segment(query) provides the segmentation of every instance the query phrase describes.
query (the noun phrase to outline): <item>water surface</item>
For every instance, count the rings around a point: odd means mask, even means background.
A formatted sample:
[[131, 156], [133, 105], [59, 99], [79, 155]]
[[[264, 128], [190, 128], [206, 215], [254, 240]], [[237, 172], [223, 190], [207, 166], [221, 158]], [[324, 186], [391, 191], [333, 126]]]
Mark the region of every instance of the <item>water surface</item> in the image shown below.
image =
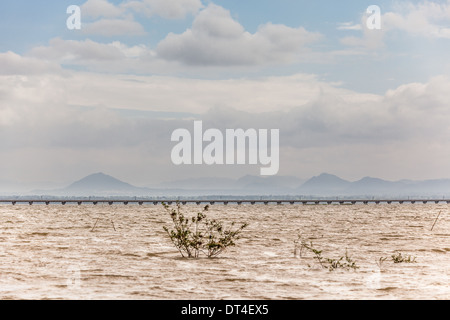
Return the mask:
[[[171, 227], [170, 218], [161, 206], [116, 205], [112, 206], [43, 206], [0, 206], [0, 299], [283, 299], [450, 299], [450, 209], [448, 204], [383, 204], [379, 205], [243, 205], [212, 205], [208, 215], [228, 222], [249, 223], [237, 245], [215, 259], [202, 258], [197, 260], [183, 259], [165, 234], [163, 226]], [[338, 270], [331, 272], [320, 267], [311, 253], [302, 252], [302, 256], [294, 255], [295, 241], [300, 233], [303, 240], [312, 241], [324, 257], [337, 258], [344, 256], [346, 251], [359, 267], [356, 271]], [[393, 263], [390, 257], [397, 252], [416, 257], [416, 263]], [[183, 207], [186, 212], [195, 213], [201, 208], [190, 205]], [[380, 267], [376, 262], [381, 257], [389, 257]], [[431, 228], [440, 210], [441, 214], [432, 232]]]

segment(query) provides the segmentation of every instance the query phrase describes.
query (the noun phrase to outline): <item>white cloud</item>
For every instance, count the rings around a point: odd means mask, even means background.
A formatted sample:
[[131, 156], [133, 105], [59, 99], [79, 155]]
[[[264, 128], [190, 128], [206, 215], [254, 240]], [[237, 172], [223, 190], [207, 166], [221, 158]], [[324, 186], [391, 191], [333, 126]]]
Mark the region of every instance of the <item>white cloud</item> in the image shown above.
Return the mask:
[[43, 74], [59, 72], [63, 72], [61, 68], [57, 63], [47, 61], [40, 59], [23, 57], [13, 52], [9, 51], [5, 53], [0, 53], [0, 65], [2, 66], [0, 69], [0, 75], [20, 75]]
[[401, 30], [411, 34], [426, 37], [450, 39], [450, 1], [448, 0], [440, 3], [438, 3], [431, 1], [425, 1], [419, 4], [403, 3], [397, 5], [395, 12], [389, 12], [382, 16], [385, 27], [389, 30]]
[[361, 24], [355, 24], [351, 22], [343, 22], [345, 23], [340, 23], [337, 28], [339, 30], [352, 30], [357, 31], [362, 30], [362, 28]]
[[275, 25], [270, 23], [260, 26], [257, 32], [253, 34], [246, 32], [242, 25], [233, 19], [229, 11], [211, 3], [206, 9], [200, 12], [193, 23], [192, 28], [187, 30], [182, 34], [170, 34], [158, 44], [156, 51], [159, 57], [164, 59], [181, 62], [188, 65], [211, 65], [215, 66], [254, 65], [284, 63], [294, 61], [302, 52], [306, 51], [306, 45], [319, 39], [320, 34], [308, 32], [303, 28], [292, 28], [282, 25]]
[[116, 18], [122, 15], [124, 11], [122, 8], [111, 3], [106, 0], [89, 0], [81, 6], [82, 17], [87, 17], [92, 19], [105, 18]]
[[[312, 170], [340, 172], [334, 168], [349, 171], [357, 167], [363, 175], [371, 174], [372, 169], [407, 178], [417, 167], [436, 176], [449, 170], [450, 130], [447, 123], [450, 116], [450, 78], [441, 75], [422, 83], [407, 83], [382, 95], [361, 94], [321, 80], [315, 75], [297, 74], [287, 76], [217, 79], [230, 70], [257, 70], [250, 68], [301, 62], [305, 56], [309, 62], [313, 52], [308, 47], [322, 36], [303, 29], [269, 23], [261, 25], [255, 33], [249, 33], [225, 8], [212, 4], [202, 11], [201, 1], [128, 1], [116, 5], [104, 0], [88, 0], [83, 7], [83, 15], [95, 21], [83, 23], [84, 33], [104, 36], [145, 34], [145, 29], [133, 19], [140, 12], [150, 17], [157, 15], [166, 18], [179, 19], [191, 14], [195, 15], [192, 27], [181, 34], [170, 34], [154, 49], [141, 45], [129, 45], [116, 41], [100, 43], [87, 39], [83, 41], [52, 39], [47, 46], [35, 47], [25, 57], [12, 52], [0, 53], [0, 157], [10, 179], [24, 172], [31, 175], [65, 173], [64, 163], [76, 166], [81, 162], [80, 177], [91, 167], [90, 161], [102, 171], [112, 168], [125, 168], [137, 177], [147, 166], [158, 165], [156, 171], [176, 175], [169, 162], [170, 134], [172, 129], [192, 125], [187, 119], [156, 118], [152, 112], [192, 113], [205, 121], [205, 126], [221, 128], [280, 128], [282, 133], [281, 139], [283, 163], [281, 173], [308, 176]], [[426, 1], [419, 4], [405, 5], [383, 15], [382, 31], [366, 30], [364, 18], [359, 24], [348, 22], [339, 25], [338, 30], [361, 31], [362, 37], [348, 37], [341, 39], [341, 43], [352, 48], [330, 53], [335, 55], [360, 54], [383, 47], [385, 38], [396, 30], [418, 37], [449, 39], [450, 1], [437, 3]], [[85, 67], [91, 72], [80, 72], [61, 68], [61, 64]], [[166, 76], [137, 76], [141, 74], [182, 74], [186, 77]], [[361, 77], [358, 67], [350, 67], [349, 72]], [[135, 118], [125, 115], [136, 111], [144, 112]], [[440, 72], [445, 73], [450, 65], [443, 64]], [[188, 76], [193, 70], [203, 77]]]
[[[216, 80], [181, 79], [169, 77], [116, 76], [74, 72], [64, 75], [0, 76], [0, 124], [2, 133], [0, 140], [2, 164], [10, 169], [6, 178], [26, 179], [25, 173], [42, 180], [41, 173], [57, 175], [75, 165], [79, 175], [100, 171], [126, 170], [130, 176], [139, 177], [143, 171], [149, 182], [156, 177], [162, 180], [171, 180], [178, 174], [193, 173], [190, 168], [172, 168], [170, 160], [170, 134], [176, 128], [192, 128], [192, 121], [159, 119], [149, 117], [131, 118], [115, 109], [152, 110], [199, 113], [205, 127], [223, 128], [281, 128], [281, 173], [310, 177], [310, 172], [330, 171], [350, 173], [349, 166], [359, 172], [353, 174], [367, 175], [380, 173], [402, 178], [418, 173], [417, 167], [424, 177], [449, 171], [448, 163], [450, 132], [447, 122], [450, 117], [448, 105], [450, 81], [448, 77], [436, 77], [425, 83], [406, 84], [388, 92], [384, 96], [359, 94], [318, 80], [314, 76], [303, 75], [254, 79]], [[208, 175], [222, 175], [225, 169], [231, 174], [244, 172], [238, 168], [208, 167]], [[157, 165], [157, 170], [146, 170]]]
[[344, 45], [358, 48], [364, 51], [373, 51], [384, 47], [386, 37], [396, 31], [400, 31], [413, 36], [435, 39], [450, 39], [450, 0], [439, 3], [428, 1], [424, 1], [417, 4], [413, 4], [409, 2], [401, 2], [396, 4], [392, 11], [382, 14], [381, 21], [381, 30], [369, 30], [366, 24], [368, 15], [363, 13], [359, 24], [343, 23], [337, 28], [341, 30], [357, 30], [359, 25], [363, 33], [361, 37], [350, 36], [342, 38], [340, 42]]
[[[434, 137], [436, 132], [449, 133], [446, 122], [450, 115], [450, 110], [447, 105], [450, 98], [450, 78], [442, 76], [433, 78], [428, 83], [410, 83], [389, 91], [383, 96], [356, 93], [319, 80], [311, 75], [302, 75], [249, 79], [209, 80], [154, 76], [109, 75], [75, 72], [67, 72], [63, 75], [5, 75], [0, 77], [0, 93], [1, 105], [15, 111], [21, 118], [46, 125], [45, 119], [61, 116], [68, 119], [79, 118], [62, 107], [66, 106], [98, 107], [108, 110], [123, 109], [147, 111], [181, 112], [207, 115], [219, 125], [238, 123], [253, 127], [257, 121], [264, 126], [280, 127], [301, 135], [291, 134], [290, 139], [294, 145], [310, 139], [313, 145], [318, 141], [311, 138], [314, 131], [332, 142], [339, 138], [363, 139], [392, 138], [410, 139], [421, 136]], [[37, 122], [33, 113], [47, 115]]]
[[113, 61], [117, 61], [124, 60], [128, 58], [134, 58], [137, 56], [144, 55], [148, 50], [143, 46], [139, 46], [129, 47], [116, 41], [108, 44], [97, 43], [91, 40], [78, 41], [74, 40], [65, 40], [58, 38], [50, 40], [49, 46], [44, 47], [44, 46], [33, 48], [28, 55], [39, 58], [43, 60], [52, 61], [57, 61], [62, 64], [89, 65], [93, 64], [110, 63]]
[[96, 35], [109, 37], [125, 35], [129, 36], [133, 36], [142, 35], [146, 34], [145, 30], [143, 26], [137, 22], [133, 20], [119, 19], [103, 19], [90, 23], [84, 23], [82, 29], [83, 33], [90, 35]]
[[89, 0], [81, 6], [82, 18], [82, 30], [84, 34], [103, 36], [107, 37], [127, 35], [128, 36], [144, 35], [146, 33], [144, 27], [139, 23], [134, 20], [133, 14], [129, 13], [124, 4], [115, 5], [105, 0]]
[[[219, 6], [211, 4], [208, 8], [200, 12], [193, 22], [192, 28], [181, 34], [176, 35], [171, 33], [157, 45], [155, 49], [151, 49], [144, 45], [127, 46], [118, 42], [106, 43], [100, 43], [88, 39], [83, 41], [75, 40], [65, 40], [58, 38], [50, 40], [49, 45], [33, 48], [28, 55], [49, 61], [57, 61], [61, 64], [86, 67], [90, 71], [113, 72], [143, 74], [156, 73], [160, 74], [201, 73], [205, 74], [210, 70], [224, 70], [242, 73], [243, 68], [253, 69], [275, 65], [295, 63], [303, 60], [314, 61], [323, 59], [323, 54], [313, 52], [307, 45], [321, 38], [321, 34], [308, 32], [303, 28], [293, 28], [283, 25], [268, 23], [260, 26], [254, 34], [245, 31], [244, 27], [231, 17], [230, 12]], [[109, 36], [130, 34], [135, 35], [143, 34], [145, 31], [140, 24], [129, 18], [121, 19], [103, 19], [90, 23], [85, 23], [83, 29], [86, 34]], [[196, 68], [203, 65], [208, 68]], [[119, 63], [110, 64], [111, 60]]]
[[[67, 95], [71, 100], [71, 104], [87, 106], [105, 105], [111, 108], [126, 108], [147, 111], [166, 111], [173, 112], [204, 113], [213, 108], [235, 109], [251, 113], [276, 112], [285, 112], [304, 105], [318, 97], [322, 91], [339, 94], [340, 97], [346, 101], [365, 101], [372, 99], [372, 95], [358, 94], [342, 89], [337, 88], [330, 84], [324, 83], [309, 75], [299, 75], [283, 77], [274, 77], [251, 79], [207, 80], [172, 77], [152, 76], [116, 76], [110, 75], [107, 80], [104, 75], [88, 74], [90, 75], [77, 75], [70, 79], [70, 84], [67, 85]], [[89, 86], [85, 86], [86, 79], [90, 79]]]
[[[360, 24], [357, 25], [362, 32], [362, 37], [350, 36], [339, 39], [342, 45], [347, 46], [353, 47], [360, 51], [368, 51], [372, 52], [381, 48], [385, 46], [384, 42], [386, 31], [383, 27], [381, 30], [374, 29], [374, 30], [367, 28], [367, 16], [365, 12], [361, 17]], [[351, 30], [356, 30], [355, 28]]]
[[143, 14], [150, 17], [153, 16], [160, 16], [167, 19], [181, 19], [190, 14], [195, 15], [203, 6], [201, 0], [142, 0], [140, 1], [131, 1], [123, 3], [123, 8], [129, 8], [135, 11], [135, 12]]

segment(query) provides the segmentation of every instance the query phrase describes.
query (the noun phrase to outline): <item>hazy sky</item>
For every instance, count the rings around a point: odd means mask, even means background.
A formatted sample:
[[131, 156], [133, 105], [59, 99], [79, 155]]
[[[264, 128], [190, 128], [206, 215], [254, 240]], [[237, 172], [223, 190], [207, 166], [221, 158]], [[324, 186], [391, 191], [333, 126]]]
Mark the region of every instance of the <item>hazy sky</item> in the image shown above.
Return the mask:
[[[174, 166], [171, 161], [171, 133], [178, 128], [193, 129], [193, 120], [203, 120], [205, 128], [232, 129], [280, 129], [280, 175], [293, 175], [304, 179], [327, 171], [350, 180], [373, 176], [391, 180], [450, 178], [450, 1], [372, 1], [224, 0], [218, 1], [184, 0], [64, 1], [48, 0], [42, 1], [17, 0], [0, 2], [0, 182], [69, 182], [100, 171], [140, 186], [192, 177], [240, 177], [247, 174], [258, 175], [260, 166]], [[82, 30], [68, 30], [66, 8], [71, 5], [81, 6]], [[382, 11], [381, 30], [369, 30], [366, 26], [368, 5], [378, 5]]]

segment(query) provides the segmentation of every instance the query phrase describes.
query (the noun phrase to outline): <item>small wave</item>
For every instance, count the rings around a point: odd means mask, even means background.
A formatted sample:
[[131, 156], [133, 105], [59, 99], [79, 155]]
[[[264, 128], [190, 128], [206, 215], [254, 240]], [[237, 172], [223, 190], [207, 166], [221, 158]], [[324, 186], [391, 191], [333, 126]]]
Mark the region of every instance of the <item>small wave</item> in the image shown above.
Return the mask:
[[230, 282], [247, 282], [248, 280], [249, 279], [237, 278], [225, 278], [221, 281]]
[[137, 296], [141, 296], [146, 297], [147, 295], [148, 294], [144, 291], [133, 291], [129, 293], [130, 295]]
[[129, 253], [125, 253], [123, 254], [122, 255], [122, 256], [129, 257], [138, 257], [140, 258], [141, 256], [137, 254]]
[[109, 279], [117, 279], [134, 280], [138, 281], [138, 277], [137, 279], [136, 276], [127, 275], [113, 274], [90, 274], [85, 277], [84, 280], [90, 280], [102, 278]]
[[9, 301], [19, 300], [16, 298], [18, 297], [13, 296], [0, 296], [0, 300]]
[[403, 238], [404, 236], [405, 235], [393, 234], [381, 234], [385, 237], [392, 238]]
[[49, 235], [49, 233], [43, 232], [35, 232], [27, 234], [30, 236], [40, 236], [45, 237]]
[[376, 289], [379, 291], [392, 291], [398, 289], [398, 287], [384, 287], [386, 288], [382, 288]]
[[147, 253], [147, 257], [159, 257], [163, 255], [174, 254], [174, 252], [172, 251], [168, 251], [166, 252], [161, 252]]
[[447, 250], [441, 249], [431, 249], [431, 251], [439, 253], [443, 253], [446, 254]]

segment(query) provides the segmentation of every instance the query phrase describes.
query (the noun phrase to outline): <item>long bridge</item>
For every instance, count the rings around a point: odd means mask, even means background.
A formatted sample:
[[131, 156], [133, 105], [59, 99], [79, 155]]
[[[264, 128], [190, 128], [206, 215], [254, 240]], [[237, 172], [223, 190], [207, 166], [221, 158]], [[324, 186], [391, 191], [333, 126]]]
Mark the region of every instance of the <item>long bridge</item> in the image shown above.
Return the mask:
[[31, 205], [38, 204], [53, 205], [57, 204], [64, 205], [84, 205], [88, 204], [95, 205], [111, 205], [120, 204], [127, 205], [131, 204], [142, 205], [147, 204], [159, 205], [163, 203], [170, 205], [178, 203], [183, 205], [192, 204], [200, 205], [205, 204], [213, 205], [218, 204], [228, 205], [229, 204], [238, 204], [236, 205], [249, 204], [253, 205], [260, 204], [268, 205], [271, 204], [283, 205], [281, 204], [289, 204], [293, 205], [297, 204], [306, 205], [330, 205], [335, 204], [339, 205], [374, 204], [424, 204], [433, 203], [437, 204], [442, 203], [450, 204], [450, 199], [361, 199], [335, 199], [285, 200], [275, 199], [269, 200], [233, 199], [221, 199], [217, 200], [205, 199], [155, 199], [136, 199], [132, 200], [128, 199], [77, 199], [0, 199], [0, 204], [8, 204], [12, 205], [25, 204]]

